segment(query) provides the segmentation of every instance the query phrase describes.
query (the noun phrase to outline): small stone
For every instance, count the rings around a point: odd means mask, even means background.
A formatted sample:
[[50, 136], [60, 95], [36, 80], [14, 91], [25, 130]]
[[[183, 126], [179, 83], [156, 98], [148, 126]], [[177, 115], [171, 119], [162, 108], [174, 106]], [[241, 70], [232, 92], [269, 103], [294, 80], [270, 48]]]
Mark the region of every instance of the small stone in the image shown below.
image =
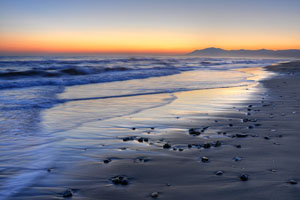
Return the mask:
[[144, 141], [143, 138], [139, 138], [138, 141], [138, 142], [142, 143]]
[[64, 197], [65, 198], [72, 197], [73, 195], [71, 190], [69, 189], [68, 189], [66, 190], [62, 193], [63, 198]]
[[236, 148], [241, 148], [241, 145], [236, 145]]
[[202, 162], [208, 162], [210, 160], [206, 157], [204, 155], [201, 159]]
[[133, 126], [132, 130], [136, 130], [135, 126], [134, 128]]
[[214, 145], [214, 147], [220, 147], [222, 145], [220, 141], [216, 141]]
[[196, 130], [197, 129], [192, 128], [190, 129], [189, 130], [189, 134], [192, 135], [196, 136], [201, 134], [201, 132]]
[[148, 142], [150, 140], [147, 138], [143, 138], [144, 142]]
[[232, 159], [236, 162], [243, 160], [242, 159], [242, 158], [237, 156]]
[[149, 129], [153, 130], [156, 128], [152, 127]]
[[192, 148], [192, 145], [190, 144], [188, 144], [188, 148]]
[[129, 182], [127, 177], [123, 176], [117, 176], [112, 178], [112, 182], [117, 185], [128, 185]]
[[290, 184], [294, 185], [298, 183], [296, 180], [292, 179], [288, 181]]
[[244, 138], [248, 136], [248, 134], [240, 133], [235, 135], [237, 136], [236, 137], [240, 138]]
[[210, 148], [211, 146], [211, 144], [210, 143], [206, 143], [202, 146], [205, 148]]
[[255, 127], [252, 126], [248, 126], [248, 129], [253, 129]]
[[232, 125], [234, 124], [229, 124], [230, 127], [234, 126]]
[[171, 148], [171, 145], [167, 143], [163, 145], [164, 150], [165, 149], [167, 149]]
[[179, 148], [179, 151], [183, 151], [185, 149]]
[[247, 174], [241, 174], [240, 176], [240, 180], [244, 181], [248, 181], [249, 178]]
[[106, 159], [102, 161], [106, 164], [112, 161], [110, 160], [112, 159]]
[[242, 121], [245, 123], [249, 121], [248, 119], [243, 119]]
[[216, 175], [221, 176], [219, 175], [223, 175], [224, 172], [222, 171], [218, 171], [217, 170]]
[[158, 192], [154, 192], [152, 193], [151, 194], [152, 199], [153, 198], [157, 198], [159, 196]]
[[270, 137], [266, 136], [263, 138], [266, 140], [270, 140]]

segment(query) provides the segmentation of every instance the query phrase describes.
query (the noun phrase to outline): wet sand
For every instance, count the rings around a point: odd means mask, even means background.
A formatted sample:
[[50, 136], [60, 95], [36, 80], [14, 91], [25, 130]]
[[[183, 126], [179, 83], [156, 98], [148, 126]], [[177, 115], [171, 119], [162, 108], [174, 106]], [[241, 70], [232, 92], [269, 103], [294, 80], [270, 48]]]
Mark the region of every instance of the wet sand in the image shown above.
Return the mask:
[[[99, 199], [103, 200], [118, 199], [225, 199], [235, 200], [246, 199], [273, 199], [271, 200], [300, 199], [300, 161], [299, 157], [300, 149], [300, 92], [299, 88], [300, 80], [300, 62], [266, 67], [269, 72], [276, 73], [271, 79], [263, 80], [251, 86], [205, 90], [175, 93], [177, 99], [170, 104], [116, 119], [88, 123], [73, 131], [74, 137], [83, 134], [87, 127], [95, 131], [88, 134], [95, 134], [95, 140], [80, 147], [73, 147], [67, 146], [62, 153], [69, 155], [69, 160], [57, 160], [53, 167], [45, 170], [46, 175], [11, 199]], [[252, 73], [260, 74], [261, 68]], [[96, 137], [97, 133], [102, 133], [101, 137]], [[72, 162], [76, 158], [78, 162]]]

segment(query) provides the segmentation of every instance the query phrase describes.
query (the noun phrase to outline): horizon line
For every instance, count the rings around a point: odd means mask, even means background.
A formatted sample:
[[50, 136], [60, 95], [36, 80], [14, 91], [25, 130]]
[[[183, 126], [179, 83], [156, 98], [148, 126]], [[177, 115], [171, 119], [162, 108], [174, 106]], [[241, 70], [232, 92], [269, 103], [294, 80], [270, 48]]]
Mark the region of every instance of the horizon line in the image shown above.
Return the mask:
[[210, 47], [195, 49], [187, 51], [64, 51], [12, 51], [0, 51], [0, 56], [22, 56], [43, 55], [178, 55], [176, 56], [184, 55], [188, 54], [194, 51], [208, 49], [212, 48], [226, 50], [226, 51], [241, 50], [248, 50], [252, 51], [261, 50], [270, 50], [274, 51], [291, 50], [300, 50], [300, 48], [275, 49], [261, 48], [250, 49], [244, 48], [239, 48], [229, 49], [217, 47], [210, 46]]

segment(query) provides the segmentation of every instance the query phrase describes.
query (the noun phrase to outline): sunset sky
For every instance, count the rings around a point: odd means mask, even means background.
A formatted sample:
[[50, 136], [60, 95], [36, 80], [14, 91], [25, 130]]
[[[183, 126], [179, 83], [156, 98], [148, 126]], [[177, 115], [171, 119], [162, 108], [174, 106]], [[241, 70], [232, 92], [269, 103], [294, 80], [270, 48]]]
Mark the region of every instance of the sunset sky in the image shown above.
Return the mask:
[[193, 50], [212, 46], [227, 49], [258, 49], [262, 48], [275, 49], [300, 49], [300, 0], [294, 0], [157, 0], [0, 0], [0, 53], [7, 53], [172, 53], [176, 54], [187, 53]]

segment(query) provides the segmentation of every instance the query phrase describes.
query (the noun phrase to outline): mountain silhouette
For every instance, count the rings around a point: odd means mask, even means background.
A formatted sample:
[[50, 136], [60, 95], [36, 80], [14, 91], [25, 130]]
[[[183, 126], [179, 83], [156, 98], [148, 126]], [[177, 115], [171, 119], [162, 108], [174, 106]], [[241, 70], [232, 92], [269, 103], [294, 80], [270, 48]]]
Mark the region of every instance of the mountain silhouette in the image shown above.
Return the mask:
[[192, 52], [187, 54], [187, 55], [191, 56], [212, 57], [263, 57], [265, 58], [270, 57], [274, 57], [279, 58], [277, 57], [286, 58], [300, 58], [300, 50], [296, 49], [280, 50], [270, 50], [266, 49], [252, 50], [247, 50], [243, 49], [237, 50], [223, 50], [225, 49], [210, 47], [212, 48], [207, 48], [200, 50], [196, 50]]

